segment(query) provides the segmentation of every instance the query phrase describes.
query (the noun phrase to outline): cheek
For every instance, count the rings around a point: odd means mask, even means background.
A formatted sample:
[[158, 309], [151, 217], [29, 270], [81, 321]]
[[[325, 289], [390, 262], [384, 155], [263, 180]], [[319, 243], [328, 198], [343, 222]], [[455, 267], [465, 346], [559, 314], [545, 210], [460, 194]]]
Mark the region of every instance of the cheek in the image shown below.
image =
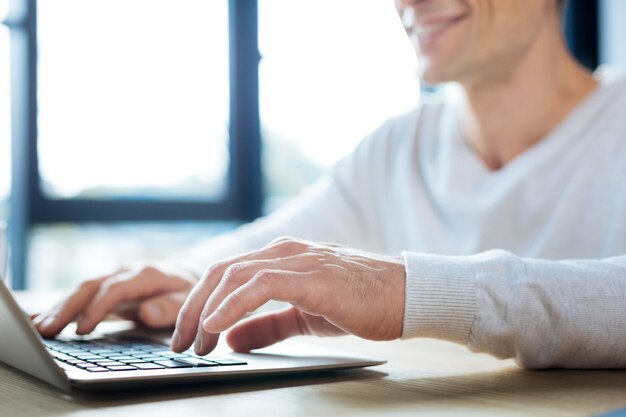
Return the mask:
[[540, 22], [544, 20], [549, 6], [555, 0], [465, 0], [472, 11], [473, 20], [477, 30], [483, 43], [502, 43], [514, 38], [525, 38], [527, 33]]
[[524, 51], [532, 41], [544, 19], [543, 0], [466, 0], [464, 3], [470, 12], [468, 18], [463, 21], [433, 48], [421, 49], [417, 40], [411, 39], [418, 53], [422, 75], [425, 82], [432, 84], [444, 81], [461, 81], [467, 77], [474, 77], [512, 61]]
[[468, 63], [472, 58], [477, 50], [473, 25], [471, 19], [467, 19], [459, 23], [435, 49], [421, 51], [419, 44], [414, 44], [416, 48], [423, 80], [429, 84], [434, 84], [447, 81], [458, 81], [462, 76]]
[[[507, 53], [505, 52], [519, 54], [531, 43], [540, 30], [541, 25], [544, 20], [543, 14], [531, 8], [528, 7], [509, 10], [505, 12], [494, 15], [490, 26], [481, 35], [482, 43], [495, 53]], [[537, 3], [534, 1], [529, 1], [529, 3]]]
[[502, 0], [492, 1], [486, 0], [481, 2], [481, 8], [477, 9], [473, 21], [472, 33], [467, 37], [471, 54], [467, 59], [476, 66], [494, 64], [506, 64], [506, 60], [513, 60], [517, 57], [522, 56], [536, 37], [545, 21], [544, 0]]

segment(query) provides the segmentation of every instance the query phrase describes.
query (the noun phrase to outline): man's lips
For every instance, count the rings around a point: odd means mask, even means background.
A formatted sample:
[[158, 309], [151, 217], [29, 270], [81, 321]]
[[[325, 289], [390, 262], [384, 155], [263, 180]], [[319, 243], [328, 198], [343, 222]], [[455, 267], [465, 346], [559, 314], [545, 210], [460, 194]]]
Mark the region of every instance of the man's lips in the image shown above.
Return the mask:
[[455, 25], [466, 18], [467, 14], [458, 15], [451, 17], [438, 16], [420, 17], [416, 17], [413, 11], [411, 10], [403, 15], [403, 22], [408, 32], [416, 35], [420, 43], [427, 44], [433, 41], [442, 34]]
[[421, 41], [426, 41], [437, 36], [440, 33], [446, 30], [464, 18], [464, 16], [461, 16], [450, 19], [444, 20], [428, 24], [417, 24], [415, 27], [415, 32]]

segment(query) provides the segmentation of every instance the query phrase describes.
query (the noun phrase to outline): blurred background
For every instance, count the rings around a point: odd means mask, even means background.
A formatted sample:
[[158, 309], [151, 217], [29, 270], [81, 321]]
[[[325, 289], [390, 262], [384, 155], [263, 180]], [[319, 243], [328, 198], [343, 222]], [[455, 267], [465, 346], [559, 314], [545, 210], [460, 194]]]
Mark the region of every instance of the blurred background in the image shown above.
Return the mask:
[[[13, 288], [65, 288], [84, 278], [110, 271], [120, 263], [161, 258], [269, 212], [293, 198], [386, 119], [412, 109], [417, 103], [422, 89], [417, 78], [417, 61], [390, 0], [84, 0], [0, 0], [0, 220], [9, 220], [12, 255], [11, 274]], [[566, 15], [566, 37], [579, 60], [594, 70], [599, 64], [626, 65], [626, 30], [621, 22], [626, 16], [626, 0], [571, 0]]]

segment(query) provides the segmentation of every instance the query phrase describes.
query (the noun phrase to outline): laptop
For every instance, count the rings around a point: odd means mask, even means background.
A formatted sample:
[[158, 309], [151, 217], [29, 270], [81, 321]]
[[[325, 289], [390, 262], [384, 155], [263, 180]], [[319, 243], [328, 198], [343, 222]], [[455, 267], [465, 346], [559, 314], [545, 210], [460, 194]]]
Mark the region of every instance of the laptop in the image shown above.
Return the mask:
[[50, 340], [41, 338], [28, 317], [21, 309], [5, 284], [0, 270], [0, 361], [65, 391], [73, 389], [96, 390], [113, 390], [154, 385], [159, 385], [291, 374], [301, 374], [331, 370], [357, 368], [385, 364], [385, 360], [343, 352], [289, 340], [249, 353], [233, 353], [222, 341], [213, 353], [203, 357], [193, 354], [191, 350], [181, 354], [174, 353], [155, 332], [132, 329], [110, 333], [100, 332], [86, 337], [70, 335], [58, 337]]

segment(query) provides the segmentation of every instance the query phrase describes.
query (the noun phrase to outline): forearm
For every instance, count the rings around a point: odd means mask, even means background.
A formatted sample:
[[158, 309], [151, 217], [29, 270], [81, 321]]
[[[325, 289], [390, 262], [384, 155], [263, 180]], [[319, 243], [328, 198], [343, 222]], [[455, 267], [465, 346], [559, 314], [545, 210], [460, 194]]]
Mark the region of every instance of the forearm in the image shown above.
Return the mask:
[[436, 337], [466, 344], [472, 351], [485, 352], [503, 358], [514, 358], [522, 366], [530, 368], [558, 367], [577, 368], [626, 368], [626, 256], [602, 260], [552, 261], [521, 258], [504, 251], [490, 251], [472, 256], [440, 256], [405, 253], [407, 273], [405, 312], [403, 337]]

